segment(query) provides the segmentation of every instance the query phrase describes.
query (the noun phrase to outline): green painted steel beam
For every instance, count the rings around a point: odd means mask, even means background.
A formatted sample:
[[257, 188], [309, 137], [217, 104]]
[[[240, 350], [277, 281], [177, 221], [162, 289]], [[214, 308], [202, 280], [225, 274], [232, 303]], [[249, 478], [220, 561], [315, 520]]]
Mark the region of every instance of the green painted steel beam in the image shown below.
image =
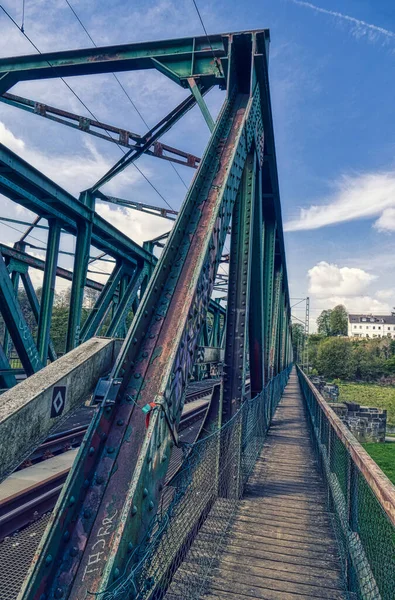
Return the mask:
[[[174, 109], [156, 126], [142, 138], [141, 144], [137, 147], [131, 149], [119, 159], [99, 181], [95, 185], [90, 188], [90, 193], [93, 194], [101, 187], [122, 171], [129, 165], [134, 162], [148, 150], [152, 144], [172, 128], [172, 126], [184, 116], [196, 103], [196, 99], [193, 94], [184, 100]], [[204, 94], [208, 91], [209, 87], [204, 87]]]
[[225, 345], [225, 356], [223, 398], [223, 422], [227, 422], [234, 414], [245, 399], [247, 367], [247, 335], [249, 319], [249, 302], [251, 282], [251, 267], [255, 194], [255, 171], [256, 165], [255, 154], [249, 154], [244, 167], [243, 176], [232, 214], [231, 244], [229, 266], [229, 281]]
[[1, 388], [6, 389], [13, 387], [17, 384], [17, 379], [16, 381], [15, 375], [12, 371], [8, 358], [4, 351], [3, 347], [0, 343], [0, 384]]
[[198, 105], [205, 120], [211, 133], [215, 127], [215, 123], [208, 108], [200, 89], [194, 77], [190, 77], [192, 78], [188, 78], [188, 84], [191, 91]]
[[[0, 243], [0, 251], [4, 257], [6, 257], [29, 267], [44, 271], [45, 267], [45, 261], [36, 257], [30, 255], [19, 249], [12, 248]], [[56, 270], [56, 276], [72, 282], [73, 272], [58, 266]], [[95, 281], [91, 279], [87, 279], [85, 286], [100, 292], [103, 288], [103, 284]]]
[[126, 316], [131, 309], [137, 297], [139, 290], [141, 294], [143, 284], [148, 279], [149, 273], [149, 267], [146, 266], [142, 269], [135, 272], [131, 278], [123, 294], [120, 298], [118, 305], [115, 310], [106, 334], [107, 337], [115, 337], [121, 334], [120, 330]]
[[[187, 77], [197, 76], [207, 84], [225, 86], [226, 81], [221, 59], [227, 57], [227, 47], [229, 43], [229, 34], [211, 36], [209, 45], [206, 36], [180, 39], [81, 49], [5, 58], [0, 59], [0, 93], [2, 94], [11, 88], [17, 82], [22, 81], [128, 71], [151, 69], [157, 69], [180, 85], [187, 87]], [[216, 59], [212, 60], [214, 52]]]
[[[39, 324], [40, 304], [38, 298], [29, 274], [28, 270], [24, 271], [26, 272], [21, 273], [21, 278], [32, 312], [37, 325]], [[52, 341], [49, 338], [48, 357], [52, 363], [57, 358], [56, 352]]]
[[[265, 383], [269, 378], [269, 366], [272, 330], [274, 290], [274, 275], [275, 253], [276, 229], [276, 223], [267, 218], [264, 222], [264, 246], [263, 269], [263, 300], [264, 322], [264, 355], [265, 377]], [[262, 216], [265, 218], [265, 214]]]
[[0, 310], [7, 329], [8, 330], [21, 361], [27, 375], [31, 375], [40, 370], [43, 366], [38, 353], [33, 337], [24, 317], [18, 301], [6, 266], [3, 257], [0, 252]]
[[66, 353], [80, 344], [80, 327], [83, 301], [84, 297], [84, 288], [86, 284], [87, 273], [92, 232], [92, 223], [89, 221], [81, 221], [78, 226], [73, 273], [73, 277], [70, 298], [70, 303], [66, 344]]
[[55, 291], [56, 270], [57, 266], [61, 231], [60, 223], [56, 220], [49, 219], [49, 230], [44, 274], [41, 299], [37, 336], [37, 346], [42, 364], [46, 364], [47, 359], [50, 335], [50, 330]]
[[264, 308], [264, 289], [263, 285], [264, 273], [264, 233], [262, 203], [262, 177], [261, 170], [258, 164], [256, 171], [253, 229], [252, 236], [253, 236], [252, 245], [253, 249], [251, 261], [251, 285], [249, 301], [249, 351], [250, 373], [251, 395], [253, 397], [262, 391], [265, 383], [264, 358], [265, 327]]
[[58, 219], [63, 229], [75, 235], [77, 231], [77, 223], [82, 220], [92, 221], [92, 245], [114, 257], [121, 259], [130, 264], [149, 262], [155, 265], [157, 261], [153, 255], [145, 250], [101, 217], [91, 208], [85, 205], [2, 144], [0, 144], [0, 193], [44, 218], [54, 218]]
[[121, 279], [124, 274], [124, 267], [122, 263], [120, 264], [116, 264], [95, 304], [85, 322], [81, 330], [80, 338], [82, 342], [98, 334], [100, 326], [106, 315], [110, 305], [113, 300], [115, 294]]

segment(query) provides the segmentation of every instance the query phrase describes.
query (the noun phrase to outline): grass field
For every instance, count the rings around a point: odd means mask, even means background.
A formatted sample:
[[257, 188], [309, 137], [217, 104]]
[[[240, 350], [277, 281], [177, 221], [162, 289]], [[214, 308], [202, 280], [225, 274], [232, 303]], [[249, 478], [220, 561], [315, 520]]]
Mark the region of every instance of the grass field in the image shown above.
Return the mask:
[[391, 426], [395, 426], [395, 386], [382, 386], [374, 384], [360, 383], [342, 383], [338, 386], [340, 391], [339, 398], [339, 402], [356, 402], [362, 405], [367, 406], [375, 407], [387, 410], [387, 424]]
[[367, 443], [362, 445], [368, 453], [379, 466], [382, 470], [389, 478], [395, 485], [395, 443]]

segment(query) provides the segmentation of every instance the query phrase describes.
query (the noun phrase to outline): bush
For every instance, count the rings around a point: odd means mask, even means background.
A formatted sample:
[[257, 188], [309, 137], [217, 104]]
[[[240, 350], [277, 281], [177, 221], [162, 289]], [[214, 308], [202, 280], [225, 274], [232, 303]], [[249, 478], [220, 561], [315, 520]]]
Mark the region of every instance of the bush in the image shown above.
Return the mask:
[[317, 361], [319, 372], [327, 378], [333, 379], [338, 378], [345, 380], [352, 379], [355, 375], [355, 362], [353, 354], [353, 349], [351, 341], [347, 338], [337, 337], [325, 339], [318, 347]]

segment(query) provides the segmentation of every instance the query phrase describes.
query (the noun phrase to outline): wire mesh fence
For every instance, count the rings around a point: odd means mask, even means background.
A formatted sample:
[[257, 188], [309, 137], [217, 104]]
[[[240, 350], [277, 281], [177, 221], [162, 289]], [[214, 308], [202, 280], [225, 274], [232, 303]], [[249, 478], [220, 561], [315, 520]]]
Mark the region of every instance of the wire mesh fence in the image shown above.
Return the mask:
[[196, 600], [203, 595], [214, 562], [223, 544], [225, 536], [232, 524], [235, 513], [246, 483], [263, 446], [270, 423], [288, 379], [290, 371], [290, 366], [270, 381], [261, 394], [245, 402], [231, 420], [200, 441], [183, 447], [184, 457], [181, 466], [164, 489], [161, 508], [152, 523], [145, 542], [131, 552], [129, 562], [124, 572], [105, 593], [98, 595], [99, 600], [118, 600], [122, 599], [147, 600], [158, 600], [165, 597], [169, 600]]
[[394, 600], [395, 596], [395, 488], [376, 465], [372, 465], [371, 460], [358, 443], [334, 414], [309, 381], [304, 373], [298, 368], [299, 378], [307, 406], [313, 433], [313, 440], [327, 488], [329, 508], [333, 517], [334, 528], [338, 539], [347, 586], [352, 598], [364, 600]]

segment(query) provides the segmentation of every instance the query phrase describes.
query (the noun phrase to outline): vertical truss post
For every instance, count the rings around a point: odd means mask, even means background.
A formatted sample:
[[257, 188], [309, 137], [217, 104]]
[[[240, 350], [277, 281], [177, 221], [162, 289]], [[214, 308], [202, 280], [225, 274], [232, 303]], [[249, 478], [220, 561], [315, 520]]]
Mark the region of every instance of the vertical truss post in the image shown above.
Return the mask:
[[225, 354], [225, 365], [223, 403], [223, 422], [228, 421], [240, 406], [245, 396], [245, 387], [247, 356], [247, 345], [246, 341], [249, 317], [249, 304], [251, 269], [252, 225], [254, 219], [255, 155], [250, 153], [247, 158], [240, 187], [233, 210], [232, 219], [231, 248], [229, 266], [229, 281]]
[[263, 304], [264, 308], [264, 348], [265, 382], [270, 379], [269, 366], [269, 358], [271, 341], [274, 291], [274, 274], [275, 252], [276, 228], [275, 222], [270, 219], [264, 220], [264, 255], [263, 268], [264, 272], [263, 277], [264, 300]]
[[269, 357], [269, 381], [276, 373], [277, 367], [278, 343], [279, 320], [280, 310], [281, 289], [282, 283], [282, 267], [280, 266], [275, 273], [274, 292], [274, 298], [272, 314]]
[[[29, 275], [28, 270], [21, 273], [21, 277], [22, 281], [33, 316], [37, 324], [39, 323], [40, 304], [33, 286], [31, 279]], [[56, 351], [50, 338], [49, 340], [48, 353], [48, 357], [50, 360], [52, 362], [57, 359]]]
[[[67, 336], [66, 343], [66, 352], [70, 351], [78, 345], [80, 341], [80, 327], [83, 299], [88, 266], [92, 229], [92, 221], [82, 220], [77, 225], [77, 233], [75, 254], [73, 276], [71, 290], [69, 315]], [[89, 192], [83, 192], [81, 195], [82, 202], [92, 208], [94, 201]]]
[[216, 347], [220, 347], [220, 313], [218, 309], [214, 309], [213, 314], [213, 320], [212, 329], [210, 333], [209, 345], [212, 346]]
[[264, 372], [264, 313], [263, 278], [264, 270], [263, 225], [262, 202], [262, 179], [261, 170], [257, 167], [256, 174], [253, 227], [252, 238], [251, 279], [251, 285], [249, 301], [249, 355], [250, 369], [251, 397], [253, 397], [262, 391], [265, 379]]
[[116, 264], [113, 269], [102, 291], [84, 324], [81, 330], [81, 342], [84, 342], [89, 339], [97, 333], [102, 322], [106, 315], [111, 302], [124, 272], [124, 268], [122, 264]]
[[33, 337], [24, 317], [18, 301], [7, 269], [2, 255], [0, 252], [0, 310], [5, 323], [26, 373], [29, 376], [41, 369], [42, 365]]
[[137, 268], [134, 274], [131, 278], [127, 287], [118, 304], [106, 333], [107, 337], [112, 337], [120, 335], [120, 330], [127, 313], [128, 313], [137, 297], [138, 292], [141, 288], [148, 275], [148, 268], [143, 266], [143, 269]]
[[50, 335], [50, 330], [55, 290], [56, 271], [57, 267], [60, 239], [61, 229], [60, 223], [55, 219], [49, 219], [48, 223], [49, 227], [44, 275], [38, 325], [37, 342], [37, 347], [41, 361], [45, 365], [47, 361]]
[[15, 376], [11, 371], [10, 364], [6, 355], [3, 349], [2, 345], [0, 345], [0, 369], [6, 372], [0, 373], [0, 387], [8, 389], [16, 385], [17, 382]]
[[[17, 303], [18, 301], [18, 291], [19, 285], [20, 275], [19, 271], [11, 271], [11, 280], [12, 286]], [[5, 327], [3, 344], [5, 355], [8, 359], [10, 355], [10, 333], [6, 325]]]

